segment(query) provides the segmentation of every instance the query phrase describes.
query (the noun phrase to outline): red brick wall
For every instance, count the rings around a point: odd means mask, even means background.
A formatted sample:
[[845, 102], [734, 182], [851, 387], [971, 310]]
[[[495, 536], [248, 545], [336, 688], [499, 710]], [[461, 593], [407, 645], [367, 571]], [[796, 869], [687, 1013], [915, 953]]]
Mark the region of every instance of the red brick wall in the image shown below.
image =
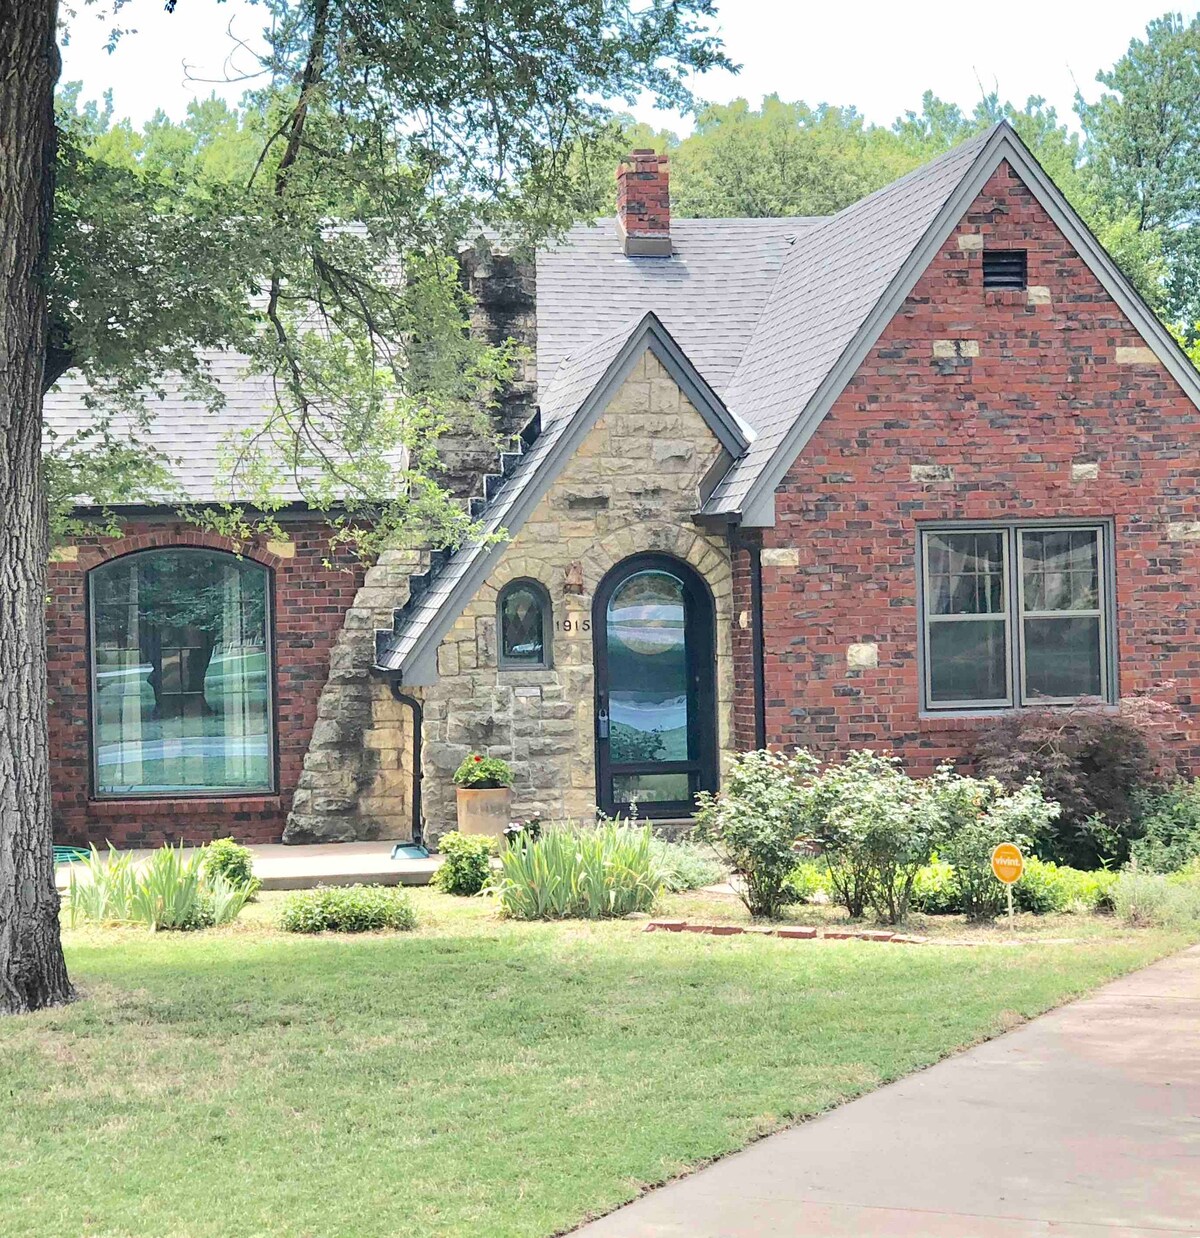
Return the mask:
[[[1122, 697], [1175, 681], [1166, 695], [1190, 715], [1182, 750], [1196, 764], [1200, 749], [1200, 542], [1167, 525], [1200, 520], [1200, 415], [1158, 361], [1117, 364], [1116, 350], [1145, 344], [1007, 164], [991, 178], [789, 472], [777, 493], [777, 525], [765, 532], [764, 546], [794, 549], [799, 566], [764, 566], [768, 739], [833, 752], [864, 745], [892, 747], [921, 769], [962, 752], [979, 720], [919, 718], [915, 555], [918, 524], [925, 519], [1111, 518], [1115, 529], [1119, 686]], [[1028, 285], [1049, 288], [1051, 304], [1030, 304], [1026, 293], [983, 291], [981, 252], [958, 244], [967, 234], [981, 234], [986, 245], [1028, 249]], [[978, 356], [939, 361], [933, 354], [933, 340], [978, 340]], [[847, 646], [854, 642], [878, 643], [878, 669], [848, 670]], [[949, 465], [954, 479], [923, 484], [910, 479], [915, 464]], [[1073, 477], [1073, 464], [1098, 463], [1096, 478]]]
[[100, 537], [79, 539], [77, 560], [57, 560], [50, 565], [50, 602], [48, 613], [51, 773], [56, 842], [141, 846], [181, 840], [199, 842], [230, 835], [244, 842], [279, 842], [316, 715], [317, 699], [328, 675], [329, 651], [363, 576], [360, 567], [349, 558], [330, 555], [327, 526], [315, 519], [287, 524], [293, 554], [273, 554], [260, 544], [241, 548], [245, 557], [272, 568], [278, 793], [207, 798], [90, 800], [85, 598], [87, 572], [102, 562], [138, 550], [170, 546], [200, 546], [229, 550], [233, 543], [171, 519], [127, 522], [119, 539]]
[[731, 559], [733, 581], [734, 606], [732, 636], [732, 655], [735, 683], [733, 707], [733, 742], [740, 752], [756, 747], [756, 732], [752, 613], [751, 596], [753, 563], [751, 551], [745, 543], [759, 540], [756, 530], [747, 530], [743, 541], [733, 541]]

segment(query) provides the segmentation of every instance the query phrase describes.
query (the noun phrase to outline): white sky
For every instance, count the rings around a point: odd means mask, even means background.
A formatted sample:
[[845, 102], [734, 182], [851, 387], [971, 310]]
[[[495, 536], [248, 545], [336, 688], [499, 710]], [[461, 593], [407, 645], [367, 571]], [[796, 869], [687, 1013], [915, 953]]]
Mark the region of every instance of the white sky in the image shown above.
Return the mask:
[[[723, 0], [718, 21], [730, 56], [744, 67], [739, 75], [713, 74], [698, 80], [697, 94], [720, 103], [742, 94], [756, 104], [763, 94], [778, 92], [784, 99], [854, 105], [872, 121], [888, 124], [906, 109], [917, 109], [926, 88], [968, 110], [981, 96], [980, 84], [1022, 104], [1029, 94], [1042, 94], [1070, 121], [1076, 82], [1090, 99], [1096, 95], [1095, 71], [1111, 65], [1149, 20], [1164, 13], [1167, 0], [1010, 0], [1003, 6], [976, 5], [958, 0], [864, 0], [817, 4], [796, 0]], [[97, 98], [111, 87], [117, 114], [142, 123], [159, 107], [177, 119], [190, 98], [214, 91], [236, 101], [245, 84], [224, 85], [195, 79], [223, 79], [249, 64], [237, 51], [228, 31], [253, 43], [265, 22], [264, 12], [244, 0], [180, 0], [175, 15], [165, 14], [161, 0], [130, 0], [120, 14], [123, 25], [137, 27], [110, 56], [103, 48], [111, 22], [82, 7], [64, 54], [63, 81], [83, 80], [87, 97]], [[640, 120], [686, 133], [688, 122], [645, 106], [634, 109]]]

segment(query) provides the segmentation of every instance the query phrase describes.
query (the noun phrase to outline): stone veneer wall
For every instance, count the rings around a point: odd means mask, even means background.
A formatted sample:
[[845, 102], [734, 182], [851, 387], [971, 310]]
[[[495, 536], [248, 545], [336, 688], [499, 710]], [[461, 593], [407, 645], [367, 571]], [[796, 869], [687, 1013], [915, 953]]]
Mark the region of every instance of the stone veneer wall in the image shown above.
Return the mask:
[[394, 696], [388, 683], [372, 673], [376, 628], [391, 627], [394, 612], [408, 600], [410, 576], [427, 566], [427, 557], [414, 550], [384, 550], [377, 563], [368, 569], [331, 649], [328, 677], [317, 702], [317, 716], [282, 841], [289, 843], [340, 842], [380, 838], [409, 839], [412, 827], [413, 740], [411, 707]]
[[[723, 755], [732, 751], [732, 581], [728, 549], [722, 539], [699, 531], [690, 521], [698, 505], [698, 487], [720, 450], [710, 430], [652, 354], [647, 352], [499, 561], [492, 576], [466, 608], [438, 649], [439, 680], [425, 689], [424, 804], [427, 837], [455, 827], [455, 800], [451, 774], [465, 755], [476, 750], [510, 760], [516, 775], [514, 813], [588, 819], [596, 810], [591, 609], [594, 592], [609, 569], [632, 554], [651, 551], [673, 555], [694, 566], [712, 589], [716, 614], [719, 743]], [[533, 671], [497, 668], [496, 598], [505, 583], [520, 576], [539, 580], [549, 591], [553, 609], [552, 667]]]

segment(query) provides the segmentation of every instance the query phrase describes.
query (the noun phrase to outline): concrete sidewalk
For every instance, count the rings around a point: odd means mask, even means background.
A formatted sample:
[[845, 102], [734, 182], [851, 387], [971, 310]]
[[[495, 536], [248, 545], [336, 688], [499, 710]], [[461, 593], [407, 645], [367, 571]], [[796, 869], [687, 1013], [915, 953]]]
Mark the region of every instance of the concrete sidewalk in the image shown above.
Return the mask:
[[1011, 1238], [1028, 1235], [1082, 1238], [1200, 1235], [1200, 947], [1195, 947], [994, 1040], [738, 1153], [574, 1232], [581, 1238], [866, 1238], [877, 1235], [935, 1238]]

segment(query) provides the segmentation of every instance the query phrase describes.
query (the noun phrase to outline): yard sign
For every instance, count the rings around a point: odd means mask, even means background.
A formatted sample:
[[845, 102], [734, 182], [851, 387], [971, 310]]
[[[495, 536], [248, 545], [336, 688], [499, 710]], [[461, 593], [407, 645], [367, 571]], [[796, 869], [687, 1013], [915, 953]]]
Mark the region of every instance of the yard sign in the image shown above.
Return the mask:
[[991, 858], [992, 870], [997, 879], [1003, 883], [1006, 888], [1009, 924], [1011, 929], [1015, 929], [1015, 924], [1012, 887], [1022, 876], [1024, 868], [1024, 860], [1021, 850], [1013, 843], [1002, 843], [994, 848]]

